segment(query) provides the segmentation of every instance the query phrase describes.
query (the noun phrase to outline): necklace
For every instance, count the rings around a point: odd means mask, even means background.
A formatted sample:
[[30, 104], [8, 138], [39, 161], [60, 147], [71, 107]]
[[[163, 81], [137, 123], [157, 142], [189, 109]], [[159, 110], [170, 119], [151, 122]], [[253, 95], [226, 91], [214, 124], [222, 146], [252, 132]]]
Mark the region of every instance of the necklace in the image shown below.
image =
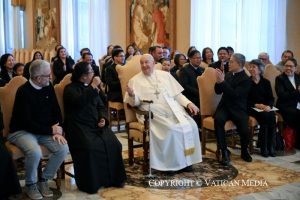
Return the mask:
[[155, 72], [154, 71], [155, 80], [156, 84], [151, 83], [154, 81], [149, 80], [150, 78], [146, 76], [146, 79], [151, 86], [155, 89], [154, 96], [155, 94], [157, 99], [158, 99], [160, 94], [160, 91], [158, 87], [158, 80]]

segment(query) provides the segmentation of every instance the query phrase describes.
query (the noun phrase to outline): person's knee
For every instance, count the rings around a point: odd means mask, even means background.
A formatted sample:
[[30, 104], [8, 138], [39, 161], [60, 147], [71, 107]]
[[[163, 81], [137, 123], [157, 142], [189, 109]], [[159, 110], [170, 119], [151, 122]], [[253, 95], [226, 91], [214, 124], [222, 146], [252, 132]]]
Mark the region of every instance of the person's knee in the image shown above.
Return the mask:
[[31, 157], [32, 159], [39, 160], [42, 158], [42, 152], [39, 146], [37, 147], [32, 146], [31, 148], [26, 149], [24, 153], [26, 157]]
[[68, 145], [64, 144], [65, 145], [59, 145], [59, 147], [57, 153], [57, 154], [62, 155], [60, 156], [64, 157], [68, 154], [69, 150]]

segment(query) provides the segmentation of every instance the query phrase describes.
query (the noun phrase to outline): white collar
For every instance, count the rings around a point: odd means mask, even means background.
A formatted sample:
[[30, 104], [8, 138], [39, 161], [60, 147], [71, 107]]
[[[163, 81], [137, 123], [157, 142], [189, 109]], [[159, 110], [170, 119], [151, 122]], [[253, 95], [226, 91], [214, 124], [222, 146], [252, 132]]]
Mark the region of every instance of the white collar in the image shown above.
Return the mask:
[[29, 80], [29, 81], [32, 86], [33, 87], [38, 90], [41, 90], [43, 88], [37, 85], [30, 79]]

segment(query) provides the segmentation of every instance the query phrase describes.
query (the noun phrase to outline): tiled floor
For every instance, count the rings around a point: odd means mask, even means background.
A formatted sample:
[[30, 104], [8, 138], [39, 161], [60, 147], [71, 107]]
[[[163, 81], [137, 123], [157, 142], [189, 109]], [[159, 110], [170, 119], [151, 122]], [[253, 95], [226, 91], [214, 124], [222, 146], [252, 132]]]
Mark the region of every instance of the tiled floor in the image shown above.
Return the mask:
[[[239, 174], [235, 180], [235, 184], [231, 183], [228, 183], [224, 185], [216, 185], [204, 188], [200, 188], [181, 190], [165, 190], [137, 187], [127, 185], [123, 188], [102, 188], [97, 192], [99, 194], [91, 195], [78, 191], [76, 187], [75, 181], [67, 176], [63, 184], [62, 188], [63, 196], [59, 199], [66, 200], [86, 199], [90, 200], [99, 199], [124, 199], [128, 200], [151, 199], [157, 200], [166, 199], [227, 199], [244, 200], [283, 199], [300, 200], [300, 164], [294, 162], [300, 160], [300, 151], [297, 151], [295, 155], [271, 158], [263, 158], [258, 155], [253, 155], [253, 163], [246, 163], [240, 159], [238, 150], [232, 148], [232, 164], [239, 170]], [[123, 146], [123, 150], [127, 152], [127, 142], [125, 133], [118, 133], [117, 135]], [[207, 154], [206, 157], [214, 157], [214, 154]], [[210, 147], [215, 147], [212, 143]], [[127, 157], [126, 152], [123, 157]], [[255, 183], [256, 180], [258, 184]]]

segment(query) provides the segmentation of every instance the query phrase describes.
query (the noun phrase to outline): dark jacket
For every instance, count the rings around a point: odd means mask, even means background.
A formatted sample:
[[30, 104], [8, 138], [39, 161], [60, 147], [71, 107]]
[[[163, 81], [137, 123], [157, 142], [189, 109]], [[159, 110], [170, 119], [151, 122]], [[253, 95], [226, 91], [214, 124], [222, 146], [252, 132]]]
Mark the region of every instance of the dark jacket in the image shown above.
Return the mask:
[[122, 93], [120, 81], [118, 77], [118, 74], [116, 70], [116, 65], [115, 63], [110, 66], [106, 68], [106, 83], [108, 88], [107, 97], [108, 101], [119, 102], [123, 102], [123, 98]]
[[[288, 107], [292, 107], [296, 109], [297, 103], [300, 102], [300, 94], [299, 90], [294, 88], [292, 84], [285, 73], [282, 74], [276, 77], [275, 82], [275, 89], [278, 97], [277, 104], [276, 104], [280, 111]], [[300, 75], [295, 74], [294, 76], [295, 80], [296, 88], [298, 88], [300, 84]]]
[[223, 93], [222, 97], [217, 109], [222, 107], [226, 107], [229, 111], [243, 113], [243, 114], [247, 113], [247, 100], [249, 92], [251, 85], [251, 81], [247, 74], [246, 74], [244, 70], [242, 71], [234, 74], [230, 72], [225, 75], [225, 79], [226, 80], [221, 83], [216, 83], [215, 86], [215, 90], [216, 94], [221, 94]]
[[197, 77], [201, 75], [204, 71], [205, 70], [200, 67], [199, 66], [196, 72], [195, 68], [190, 64], [188, 64], [181, 69], [179, 79], [180, 84], [184, 87], [183, 95], [184, 95], [197, 106], [200, 106], [199, 93], [198, 85], [197, 81]]

